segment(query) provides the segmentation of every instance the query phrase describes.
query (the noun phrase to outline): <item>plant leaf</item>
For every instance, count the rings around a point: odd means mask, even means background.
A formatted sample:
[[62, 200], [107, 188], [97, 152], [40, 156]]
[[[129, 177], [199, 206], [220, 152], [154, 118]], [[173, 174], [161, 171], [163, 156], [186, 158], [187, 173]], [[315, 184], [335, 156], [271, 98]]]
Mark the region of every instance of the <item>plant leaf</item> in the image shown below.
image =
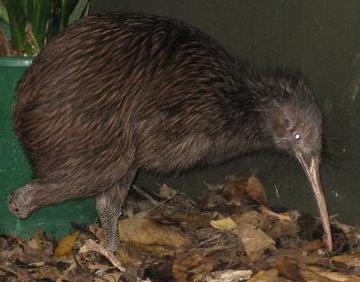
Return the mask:
[[61, 27], [62, 15], [64, 7], [63, 4], [64, 2], [68, 2], [68, 0], [59, 0], [55, 1], [51, 1], [51, 16], [49, 20], [47, 32], [46, 42], [49, 42], [49, 40], [59, 34], [59, 33], [62, 29]]
[[69, 22], [69, 18], [71, 14], [79, 3], [78, 0], [59, 0], [57, 1], [53, 1], [53, 16], [52, 21], [50, 25], [49, 32], [49, 39], [56, 36], [57, 35], [66, 28]]
[[68, 25], [69, 25], [73, 23], [82, 17], [82, 16], [87, 15], [89, 8], [89, 1], [87, 0], [79, 0], [70, 15], [67, 23], [65, 24]]
[[89, 0], [16, 0], [0, 0], [0, 19], [8, 20], [11, 31], [12, 43], [13, 47], [20, 53], [24, 53], [28, 55], [36, 55], [50, 39], [59, 34], [65, 27], [88, 13], [89, 9]]
[[38, 53], [41, 48], [45, 45], [47, 36], [47, 31], [51, 16], [52, 2], [55, 1], [41, 0], [27, 0], [26, 3], [27, 19], [31, 26], [32, 33], [27, 37], [28, 42], [34, 47], [36, 53]]
[[4, 4], [8, 13], [9, 24], [11, 30], [12, 44], [16, 50], [22, 52], [26, 52], [25, 42], [26, 42], [25, 28], [26, 22], [26, 17], [24, 3], [23, 1], [4, 0]]
[[1, 19], [7, 23], [9, 23], [8, 13], [6, 8], [2, 0], [0, 0], [0, 19]]
[[63, 30], [67, 25], [69, 21], [69, 18], [72, 12], [75, 8], [78, 3], [77, 1], [71, 0], [62, 0], [61, 15], [61, 30]]

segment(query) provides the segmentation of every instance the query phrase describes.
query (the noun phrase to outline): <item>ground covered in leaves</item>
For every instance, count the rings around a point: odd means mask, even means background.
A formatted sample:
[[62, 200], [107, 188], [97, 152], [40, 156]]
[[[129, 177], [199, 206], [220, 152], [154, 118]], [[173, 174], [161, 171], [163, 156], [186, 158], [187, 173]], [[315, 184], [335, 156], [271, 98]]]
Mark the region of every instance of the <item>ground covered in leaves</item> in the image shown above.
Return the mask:
[[337, 221], [335, 217], [331, 218], [335, 251], [327, 253], [322, 238], [322, 229], [319, 220], [293, 210], [271, 208], [268, 205], [262, 185], [255, 176], [242, 179], [229, 177], [223, 185], [207, 185], [208, 193], [198, 203], [165, 185], [161, 185], [159, 194], [154, 194], [135, 186], [135, 192], [130, 196], [123, 216], [119, 222], [119, 237], [122, 244], [116, 254], [110, 254], [102, 247], [103, 239], [102, 230], [97, 225], [85, 226], [75, 224], [75, 232], [56, 242], [48, 239], [41, 231], [28, 241], [12, 236], [0, 235], [0, 281], [214, 281], [267, 281], [360, 281], [360, 228], [343, 224]]

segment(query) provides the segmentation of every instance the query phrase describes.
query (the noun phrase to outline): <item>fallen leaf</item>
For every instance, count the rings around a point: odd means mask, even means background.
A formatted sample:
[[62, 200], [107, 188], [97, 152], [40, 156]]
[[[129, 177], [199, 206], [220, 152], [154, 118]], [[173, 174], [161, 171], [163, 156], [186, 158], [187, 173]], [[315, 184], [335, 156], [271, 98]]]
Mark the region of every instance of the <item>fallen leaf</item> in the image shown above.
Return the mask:
[[288, 279], [293, 280], [299, 282], [308, 281], [303, 278], [300, 272], [300, 270], [298, 264], [292, 259], [286, 256], [281, 256], [276, 258], [272, 264], [272, 268], [273, 266], [279, 273], [280, 274]]
[[203, 181], [203, 183], [206, 187], [208, 191], [214, 192], [218, 192], [217, 193], [222, 191], [224, 185], [222, 184], [212, 184], [208, 183], [205, 181]]
[[267, 226], [264, 228], [264, 232], [274, 239], [278, 238], [282, 236], [296, 236], [299, 230], [298, 226], [297, 226], [296, 222], [292, 221], [288, 221], [276, 220], [274, 221], [269, 221]]
[[317, 253], [319, 252], [314, 252], [310, 254], [302, 249], [303, 248], [292, 248], [288, 249], [279, 249], [276, 253], [273, 258], [274, 261], [280, 261], [284, 260], [284, 257], [290, 259], [291, 257], [291, 262], [292, 262], [298, 265], [304, 265], [309, 264], [313, 265], [321, 262], [321, 259], [324, 257]]
[[245, 252], [251, 261], [255, 261], [259, 259], [266, 249], [273, 248], [275, 244], [274, 240], [261, 230], [262, 229], [257, 228], [250, 224], [246, 223], [243, 224], [239, 224], [237, 228], [231, 231], [238, 235], [242, 242], [244, 246]]
[[202, 276], [211, 272], [215, 264], [213, 260], [200, 254], [196, 253], [191, 254], [187, 253], [182, 254], [175, 259], [172, 270], [174, 276], [177, 281], [196, 281], [195, 278], [197, 275]]
[[210, 214], [195, 212], [187, 213], [179, 212], [175, 212], [177, 213], [172, 213], [168, 215], [161, 215], [157, 217], [152, 216], [152, 218], [156, 219], [156, 221], [162, 221], [164, 220], [177, 223], [180, 224], [185, 224], [192, 227], [196, 228], [200, 228], [207, 227], [209, 224], [211, 219], [211, 215]]
[[210, 282], [229, 282], [244, 281], [248, 280], [251, 276], [253, 271], [249, 270], [235, 270], [229, 269], [231, 270], [224, 270], [212, 272], [205, 277], [204, 276], [203, 281]]
[[[127, 204], [133, 206], [131, 213], [135, 219], [120, 221], [120, 233], [127, 236], [120, 246], [115, 256], [104, 249], [99, 241], [85, 244], [80, 250], [74, 248], [74, 255], [53, 256], [53, 240], [46, 239], [43, 233], [38, 233], [29, 240], [6, 234], [0, 235], [0, 281], [116, 281], [120, 279], [128, 281], [176, 281], [239, 281], [250, 278], [250, 282], [265, 281], [289, 282], [294, 281], [329, 281], [360, 282], [359, 250], [360, 234], [358, 228], [332, 221], [332, 231], [336, 248], [334, 253], [325, 253], [321, 238], [322, 230], [320, 221], [310, 215], [300, 217], [301, 232], [297, 232], [297, 212], [286, 209], [269, 208], [247, 201], [250, 196], [246, 194], [246, 199], [241, 206], [229, 205], [222, 192], [223, 184], [211, 188], [213, 194], [219, 197], [219, 205], [214, 208], [204, 211], [195, 203], [179, 194], [174, 202], [165, 200], [155, 206], [148, 198], [142, 201], [138, 201], [139, 196], [130, 194]], [[65, 254], [70, 251], [74, 243], [74, 234], [70, 234], [59, 243], [55, 254]], [[75, 242], [76, 246], [80, 243], [94, 237], [87, 232], [80, 232], [79, 237]], [[103, 240], [103, 229], [94, 225], [89, 228], [98, 239]], [[276, 249], [270, 237], [276, 238]], [[80, 230], [89, 230], [79, 224]], [[237, 180], [233, 178], [226, 182]], [[255, 274], [251, 277], [251, 270]]]
[[138, 245], [138, 248], [149, 253], [156, 257], [173, 257], [176, 255], [176, 251], [172, 248], [168, 248], [164, 246], [158, 245]]
[[79, 232], [77, 231], [75, 232], [74, 232], [65, 236], [58, 242], [54, 252], [54, 255], [58, 257], [67, 255], [72, 251], [74, 244], [78, 238], [79, 236]]
[[299, 217], [300, 216], [297, 211], [292, 210], [285, 212], [281, 213], [277, 213], [271, 210], [265, 206], [263, 205], [261, 205], [259, 209], [261, 212], [263, 214], [268, 217], [283, 221], [293, 221]]
[[237, 227], [237, 225], [230, 217], [226, 217], [228, 218], [225, 218], [217, 220], [212, 220], [210, 221], [210, 225], [216, 229], [223, 230], [231, 230]]
[[209, 190], [210, 191], [207, 191], [205, 196], [201, 199], [200, 204], [201, 208], [205, 210], [212, 209], [218, 206], [223, 206], [227, 204], [228, 202], [228, 200], [224, 198], [224, 197], [221, 193], [221, 195], [217, 192]]
[[101, 242], [105, 242], [105, 235], [102, 228], [99, 225], [95, 224], [90, 224], [89, 226], [89, 230], [96, 238], [97, 239]]
[[138, 246], [138, 244], [135, 244], [127, 242], [122, 244], [121, 245], [118, 249], [116, 253], [116, 257], [119, 262], [123, 265], [126, 266], [131, 265], [134, 267], [136, 267], [142, 264], [143, 260], [144, 259], [142, 255], [141, 250]]
[[315, 282], [319, 281], [324, 282], [334, 282], [337, 280], [334, 280], [327, 278], [326, 277], [312, 271], [308, 270], [302, 270], [300, 271], [302, 276], [304, 280], [300, 280], [302, 281], [311, 282]]
[[263, 186], [259, 180], [255, 175], [251, 175], [249, 178], [243, 179], [238, 179], [234, 177], [230, 177], [228, 182], [224, 185], [223, 192], [224, 196], [229, 199], [231, 203], [237, 205], [241, 205], [243, 200], [246, 198], [250, 198], [258, 203], [263, 205], [267, 205], [267, 201], [265, 191]]
[[[338, 272], [332, 271], [323, 267], [311, 266], [307, 267], [306, 265], [306, 267], [302, 267], [301, 274], [305, 271], [310, 271], [317, 274], [318, 275], [327, 279], [329, 279], [329, 281], [334, 281], [353, 282], [360, 282], [360, 277], [352, 275], [349, 275]], [[303, 274], [304, 278], [306, 275]]]
[[360, 252], [356, 252], [354, 253], [335, 256], [331, 258], [331, 262], [334, 262], [341, 263], [349, 267], [360, 267]]
[[265, 270], [260, 271], [253, 276], [248, 282], [277, 282], [281, 279], [279, 279], [278, 271], [275, 269], [270, 269], [270, 270], [263, 271]]
[[317, 239], [319, 240], [313, 240], [305, 243], [303, 247], [303, 250], [307, 252], [312, 252], [316, 250], [318, 250], [324, 247], [324, 242], [325, 241]]
[[324, 278], [325, 277], [334, 281], [349, 282], [360, 282], [360, 277], [358, 276], [351, 275], [347, 275], [337, 272], [321, 272], [321, 274]]
[[28, 255], [28, 258], [37, 260], [37, 258], [35, 257], [41, 256], [45, 256], [49, 257], [53, 255], [54, 250], [54, 246], [53, 242], [48, 239], [43, 231], [39, 231], [34, 234], [34, 235], [30, 240], [25, 242], [24, 247], [24, 253]]
[[152, 221], [152, 220], [144, 218], [138, 218], [134, 217], [128, 219], [120, 220], [118, 224], [119, 236], [120, 241], [127, 242], [131, 242], [139, 244], [150, 245], [162, 245], [177, 248], [186, 244], [188, 241], [184, 236], [165, 225], [161, 225]]
[[225, 198], [228, 199], [230, 204], [239, 205], [243, 205], [242, 201], [247, 197], [247, 193], [248, 179], [230, 179], [224, 186], [222, 191]]
[[264, 215], [256, 211], [248, 211], [250, 212], [246, 212], [239, 215], [234, 214], [231, 218], [238, 224], [249, 224], [257, 228], [261, 228], [265, 220], [266, 219]]
[[159, 189], [159, 196], [163, 199], [170, 199], [174, 197], [177, 193], [177, 191], [165, 184], [162, 184]]
[[95, 278], [94, 282], [105, 282], [103, 281], [110, 282], [116, 282], [121, 281], [121, 273], [109, 273], [107, 274], [106, 274], [102, 276], [100, 277], [102, 278]]
[[255, 175], [251, 175], [248, 180], [247, 192], [250, 197], [254, 200], [263, 205], [267, 205], [268, 203], [266, 195], [265, 190], [261, 182]]

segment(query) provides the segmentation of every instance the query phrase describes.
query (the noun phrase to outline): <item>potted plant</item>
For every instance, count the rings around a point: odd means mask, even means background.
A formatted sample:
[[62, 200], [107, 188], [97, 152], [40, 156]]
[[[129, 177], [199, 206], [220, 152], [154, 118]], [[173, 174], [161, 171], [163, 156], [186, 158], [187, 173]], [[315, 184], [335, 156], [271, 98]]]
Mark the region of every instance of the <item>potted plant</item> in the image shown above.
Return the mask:
[[68, 26], [83, 16], [87, 15], [89, 10], [89, 0], [0, 0], [0, 19], [1, 23], [0, 30], [0, 233], [13, 233], [23, 236], [31, 235], [36, 229], [40, 228], [57, 236], [62, 235], [70, 229], [68, 221], [88, 221], [93, 219], [95, 215], [94, 209], [89, 213], [81, 211], [93, 203], [86, 201], [79, 201], [70, 205], [64, 204], [54, 207], [50, 207], [35, 214], [26, 220], [19, 220], [8, 211], [7, 204], [8, 193], [27, 182], [31, 177], [31, 169], [17, 140], [12, 126], [11, 111], [16, 86], [25, 69], [31, 64], [32, 60], [50, 40], [61, 32]]

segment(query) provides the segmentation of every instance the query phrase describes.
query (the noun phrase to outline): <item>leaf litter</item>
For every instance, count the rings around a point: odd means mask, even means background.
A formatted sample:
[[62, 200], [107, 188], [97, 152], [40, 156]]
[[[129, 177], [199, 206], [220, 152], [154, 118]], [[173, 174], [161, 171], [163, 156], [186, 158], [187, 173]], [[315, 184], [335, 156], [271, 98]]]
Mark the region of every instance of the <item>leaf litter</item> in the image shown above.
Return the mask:
[[225, 183], [220, 185], [205, 184], [207, 188], [207, 194], [197, 202], [164, 184], [160, 188], [157, 194], [138, 187], [130, 194], [125, 210], [118, 224], [120, 247], [114, 254], [108, 252], [103, 246], [104, 236], [101, 228], [95, 224], [88, 226], [74, 224], [75, 232], [68, 234], [58, 241], [51, 240], [41, 230], [28, 240], [8, 235], [0, 235], [0, 281], [192, 281], [223, 282], [242, 281], [258, 282], [285, 281], [337, 281], [360, 282], [360, 228], [340, 223], [335, 217], [331, 217], [335, 248], [333, 252], [327, 253], [322, 238], [322, 230], [320, 220], [292, 209], [280, 210], [269, 206], [262, 183], [255, 175], [246, 178], [228, 177]]

